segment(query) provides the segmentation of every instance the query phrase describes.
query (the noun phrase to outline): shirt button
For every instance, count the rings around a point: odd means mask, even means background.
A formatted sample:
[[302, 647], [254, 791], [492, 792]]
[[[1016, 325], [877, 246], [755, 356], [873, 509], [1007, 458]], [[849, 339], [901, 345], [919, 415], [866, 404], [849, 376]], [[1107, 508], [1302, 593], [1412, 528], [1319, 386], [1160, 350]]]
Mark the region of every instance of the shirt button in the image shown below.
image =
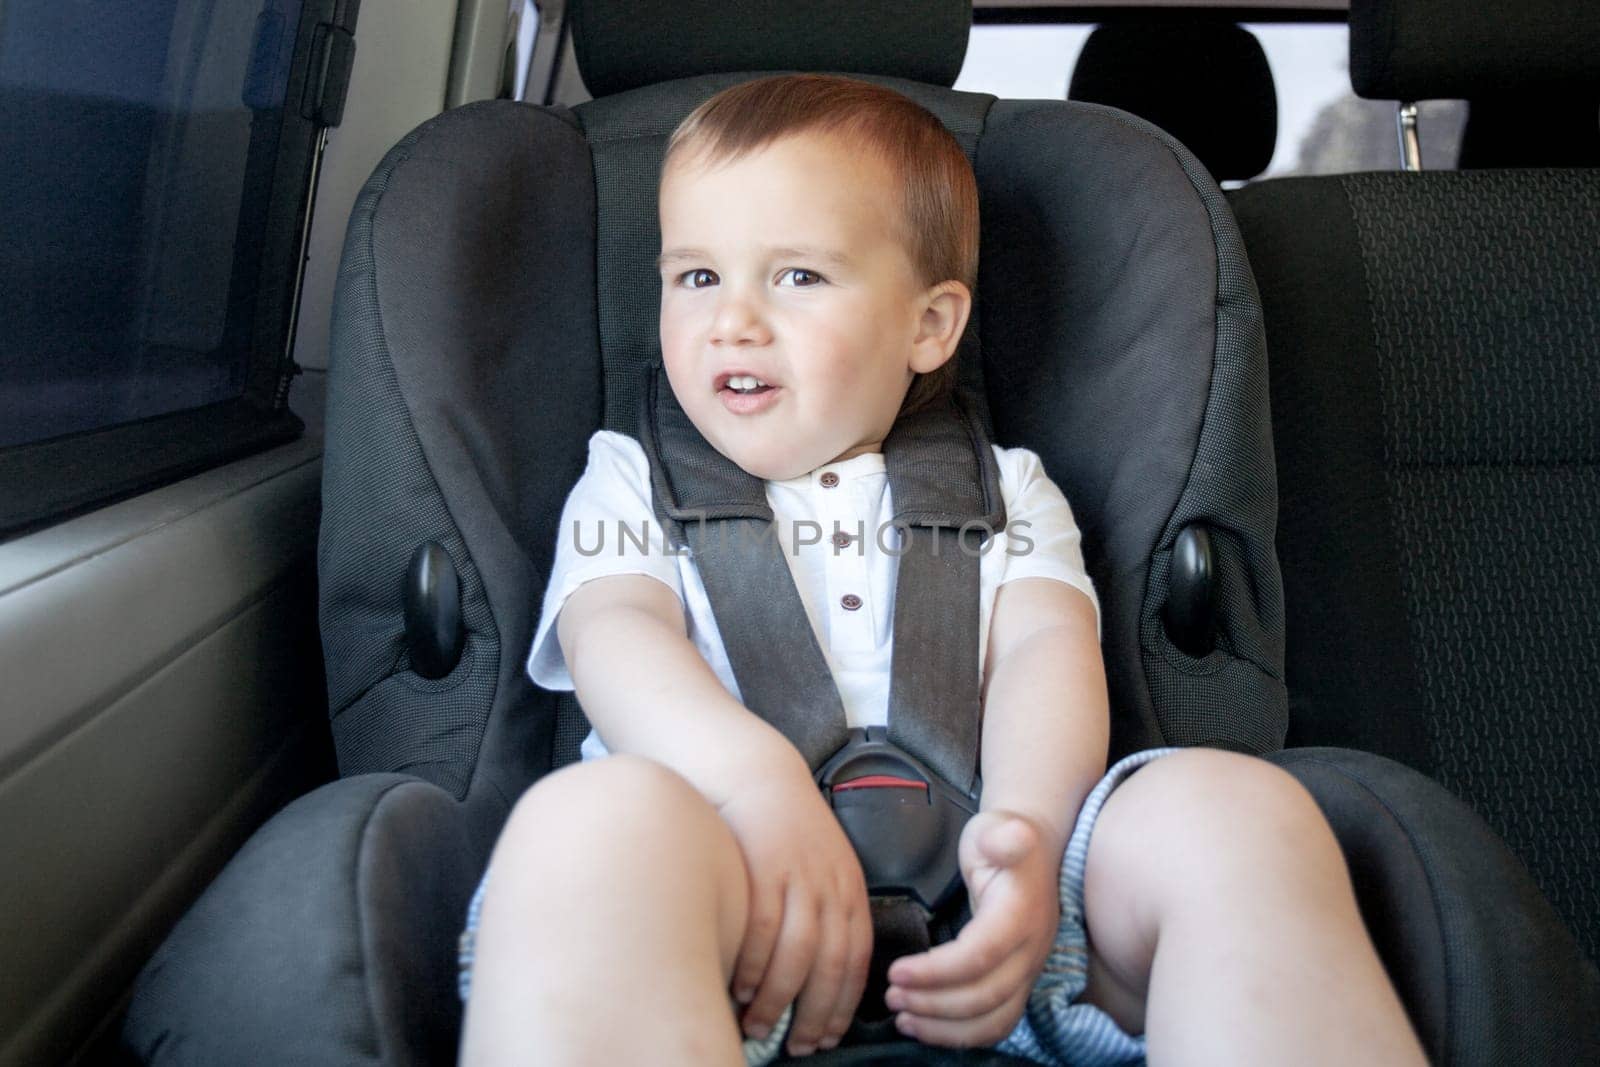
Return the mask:
[[820, 484], [825, 488], [831, 488], [836, 487], [839, 483], [839, 476], [834, 471], [826, 471], [821, 474], [819, 478]]
[[840, 604], [845, 610], [852, 611], [859, 609], [862, 605], [862, 601], [860, 597], [854, 594], [847, 594], [841, 597]]
[[852, 535], [841, 531], [837, 531], [831, 536], [831, 541], [834, 546], [841, 549], [849, 546], [852, 542]]

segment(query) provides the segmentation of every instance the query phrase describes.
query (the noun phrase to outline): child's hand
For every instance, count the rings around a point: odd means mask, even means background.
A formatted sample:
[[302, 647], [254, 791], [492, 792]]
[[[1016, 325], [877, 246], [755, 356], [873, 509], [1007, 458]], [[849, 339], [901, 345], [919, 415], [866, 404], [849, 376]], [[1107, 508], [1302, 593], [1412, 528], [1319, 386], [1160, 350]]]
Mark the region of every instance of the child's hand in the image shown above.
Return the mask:
[[1058, 872], [1060, 856], [1050, 856], [1040, 829], [1022, 815], [992, 810], [972, 817], [962, 834], [958, 853], [974, 916], [954, 940], [913, 956], [902, 957], [891, 964], [886, 999], [901, 1032], [929, 1044], [964, 1047], [996, 1044], [1009, 1034], [1021, 1017], [1029, 992], [1049, 953], [1059, 921]]
[[786, 1006], [795, 1001], [795, 1013], [786, 1042], [791, 1055], [805, 1055], [827, 1042], [830, 1048], [848, 1029], [865, 984], [873, 940], [863, 872], [853, 850], [813, 780], [806, 773], [780, 778], [766, 777], [735, 793], [720, 809], [743, 849], [750, 880], [750, 908], [746, 932], [735, 967], [732, 987], [737, 1000], [750, 1004], [742, 1021], [748, 1036], [765, 1037]]

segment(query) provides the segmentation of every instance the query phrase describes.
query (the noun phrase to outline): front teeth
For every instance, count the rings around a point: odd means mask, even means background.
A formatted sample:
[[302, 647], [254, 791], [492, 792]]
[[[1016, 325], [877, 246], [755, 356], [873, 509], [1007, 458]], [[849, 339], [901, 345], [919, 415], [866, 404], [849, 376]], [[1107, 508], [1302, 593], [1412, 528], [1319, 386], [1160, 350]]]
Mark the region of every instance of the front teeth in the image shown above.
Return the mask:
[[749, 391], [767, 385], [759, 379], [750, 375], [730, 376], [727, 382], [727, 387], [739, 391]]

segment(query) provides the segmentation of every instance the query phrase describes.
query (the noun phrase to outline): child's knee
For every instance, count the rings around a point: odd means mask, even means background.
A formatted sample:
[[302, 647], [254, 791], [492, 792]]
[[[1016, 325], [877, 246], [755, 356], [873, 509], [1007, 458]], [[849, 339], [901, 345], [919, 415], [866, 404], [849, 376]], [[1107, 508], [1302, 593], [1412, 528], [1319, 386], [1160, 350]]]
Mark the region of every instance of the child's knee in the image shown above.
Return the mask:
[[1102, 867], [1120, 867], [1128, 876], [1174, 880], [1194, 887], [1197, 878], [1229, 878], [1240, 870], [1262, 874], [1273, 868], [1343, 865], [1333, 833], [1312, 797], [1292, 776], [1275, 765], [1253, 757], [1215, 750], [1194, 749], [1156, 760], [1133, 775], [1108, 800], [1096, 827], [1090, 862], [1100, 858]]
[[491, 864], [498, 880], [501, 869], [514, 870], [517, 882], [554, 876], [569, 882], [576, 878], [649, 880], [664, 871], [686, 868], [715, 874], [719, 881], [743, 881], [743, 859], [732, 833], [713, 807], [693, 785], [670, 768], [646, 758], [614, 754], [601, 760], [572, 765], [541, 779], [520, 798], [499, 838]]
[[[722, 955], [730, 960], [742, 934], [747, 904], [746, 871], [738, 843], [719, 813], [688, 780], [662, 764], [637, 756], [615, 755], [555, 771], [529, 789], [517, 803], [498, 842], [491, 863], [490, 889], [528, 900], [543, 887], [560, 885], [563, 897], [588, 904], [612, 894], [631, 894], [669, 909], [709, 909], [714, 913]], [[684, 900], [662, 898], [669, 886]]]
[[673, 828], [694, 817], [697, 805], [709, 807], [695, 788], [677, 773], [656, 761], [634, 755], [613, 755], [603, 759], [569, 765], [542, 778], [524, 793], [516, 804], [502, 833], [502, 841], [551, 843], [566, 837], [584, 840], [671, 832]]

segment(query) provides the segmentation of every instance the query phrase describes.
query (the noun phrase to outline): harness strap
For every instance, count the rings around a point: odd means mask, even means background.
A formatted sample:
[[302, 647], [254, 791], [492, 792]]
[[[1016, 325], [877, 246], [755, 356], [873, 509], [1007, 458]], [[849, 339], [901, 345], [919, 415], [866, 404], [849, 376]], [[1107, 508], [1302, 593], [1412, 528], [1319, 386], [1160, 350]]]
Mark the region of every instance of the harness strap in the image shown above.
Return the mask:
[[652, 371], [645, 393], [641, 442], [650, 460], [654, 505], [665, 530], [693, 553], [744, 703], [794, 743], [814, 771], [850, 738], [846, 713], [781, 549], [762, 482], [716, 452], [682, 411], [661, 373]]
[[[898, 421], [883, 445], [895, 524], [902, 536], [895, 591], [888, 736], [964, 793], [976, 795], [981, 711], [978, 670], [978, 599], [982, 545], [985, 537], [1006, 524], [997, 466], [982, 424], [963, 397], [927, 407]], [[693, 553], [745, 704], [790, 738], [815, 771], [850, 738], [843, 705], [783, 555], [762, 480], [742, 470], [708, 444], [682, 410], [657, 363], [649, 373], [642, 406], [640, 440], [650, 462], [654, 507], [670, 538]]]

